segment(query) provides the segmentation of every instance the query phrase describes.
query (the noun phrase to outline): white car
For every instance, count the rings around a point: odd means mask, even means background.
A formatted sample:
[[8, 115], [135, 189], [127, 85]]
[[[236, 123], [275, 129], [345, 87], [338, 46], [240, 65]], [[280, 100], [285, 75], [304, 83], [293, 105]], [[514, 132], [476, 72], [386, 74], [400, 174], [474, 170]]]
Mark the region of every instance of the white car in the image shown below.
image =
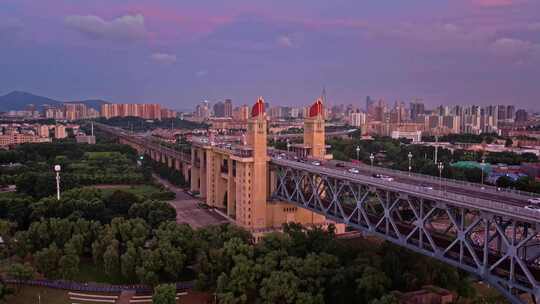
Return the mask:
[[535, 204], [540, 204], [540, 198], [530, 198], [532, 199], [528, 199], [528, 203]]
[[530, 206], [525, 206], [525, 209], [532, 210], [538, 212], [540, 212], [540, 206], [528, 205]]
[[392, 181], [395, 179], [393, 178], [392, 177], [380, 174], [373, 174], [373, 177], [381, 179], [387, 181]]
[[311, 163], [311, 164], [316, 166], [320, 166], [322, 164], [318, 161], [314, 161], [312, 162]]
[[352, 168], [348, 169], [348, 171], [349, 173], [358, 174], [360, 173], [358, 169], [356, 168]]

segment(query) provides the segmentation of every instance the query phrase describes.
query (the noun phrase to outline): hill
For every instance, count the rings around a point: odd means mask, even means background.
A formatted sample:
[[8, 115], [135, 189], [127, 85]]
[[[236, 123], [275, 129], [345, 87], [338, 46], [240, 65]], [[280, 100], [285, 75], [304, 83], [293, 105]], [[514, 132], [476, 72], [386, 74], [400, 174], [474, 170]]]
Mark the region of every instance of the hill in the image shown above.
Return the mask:
[[0, 97], [0, 111], [19, 110], [25, 110], [28, 104], [34, 104], [38, 110], [42, 110], [45, 105], [59, 106], [63, 103], [60, 101], [41, 96], [35, 95], [30, 93], [19, 91], [14, 91]]
[[88, 107], [96, 109], [98, 112], [103, 104], [111, 103], [103, 100], [96, 99], [77, 101], [64, 102], [46, 97], [35, 95], [31, 93], [20, 91], [14, 91], [0, 97], [0, 112], [4, 112], [12, 110], [25, 110], [29, 104], [35, 105], [37, 110], [42, 111], [46, 105], [58, 107], [61, 106], [65, 103], [83, 103]]

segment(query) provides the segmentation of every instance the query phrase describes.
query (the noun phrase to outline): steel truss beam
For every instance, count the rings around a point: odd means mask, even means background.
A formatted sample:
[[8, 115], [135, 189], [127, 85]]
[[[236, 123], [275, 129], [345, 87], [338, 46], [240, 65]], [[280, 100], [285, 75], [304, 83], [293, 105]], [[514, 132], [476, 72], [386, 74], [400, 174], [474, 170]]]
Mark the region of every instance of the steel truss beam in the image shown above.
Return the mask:
[[526, 294], [539, 299], [540, 293], [540, 237], [537, 223], [521, 219], [451, 203], [447, 201], [438, 201], [428, 196], [406, 194], [352, 180], [338, 178], [301, 169], [277, 165], [272, 165], [278, 181], [273, 197], [299, 206], [323, 215], [333, 221], [351, 226], [365, 233], [377, 236], [398, 245], [457, 267], [477, 276], [497, 289], [512, 303], [524, 303], [522, 296]]

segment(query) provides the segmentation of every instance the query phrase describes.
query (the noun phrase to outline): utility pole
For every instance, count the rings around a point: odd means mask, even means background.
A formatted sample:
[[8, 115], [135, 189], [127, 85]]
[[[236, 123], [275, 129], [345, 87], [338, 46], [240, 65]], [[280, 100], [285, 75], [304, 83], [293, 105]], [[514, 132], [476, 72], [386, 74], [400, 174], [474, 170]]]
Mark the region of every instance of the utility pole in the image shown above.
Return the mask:
[[59, 202], [60, 198], [60, 175], [61, 167], [60, 165], [56, 165], [55, 164], [54, 169], [56, 173], [56, 179], [57, 195], [57, 199]]
[[437, 164], [438, 164], [438, 135], [436, 135], [435, 138], [436, 139], [435, 146], [434, 163]]

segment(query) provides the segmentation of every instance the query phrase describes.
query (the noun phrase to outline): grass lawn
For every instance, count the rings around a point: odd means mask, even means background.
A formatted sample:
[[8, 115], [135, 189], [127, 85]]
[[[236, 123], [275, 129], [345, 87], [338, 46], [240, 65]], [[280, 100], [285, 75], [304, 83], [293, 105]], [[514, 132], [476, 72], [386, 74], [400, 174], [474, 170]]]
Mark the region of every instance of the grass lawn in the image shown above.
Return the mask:
[[[40, 287], [28, 286], [19, 286], [18, 291], [14, 294], [7, 297], [6, 303], [11, 304], [39, 304], [38, 293], [41, 297], [41, 304], [71, 304], [72, 302], [67, 295], [67, 291]], [[14, 290], [18, 287], [11, 286]]]
[[119, 190], [127, 191], [136, 195], [143, 199], [147, 199], [164, 191], [155, 186], [151, 185], [112, 185], [108, 186], [91, 186], [89, 187], [97, 188], [101, 190], [105, 196], [111, 195], [114, 191]]

